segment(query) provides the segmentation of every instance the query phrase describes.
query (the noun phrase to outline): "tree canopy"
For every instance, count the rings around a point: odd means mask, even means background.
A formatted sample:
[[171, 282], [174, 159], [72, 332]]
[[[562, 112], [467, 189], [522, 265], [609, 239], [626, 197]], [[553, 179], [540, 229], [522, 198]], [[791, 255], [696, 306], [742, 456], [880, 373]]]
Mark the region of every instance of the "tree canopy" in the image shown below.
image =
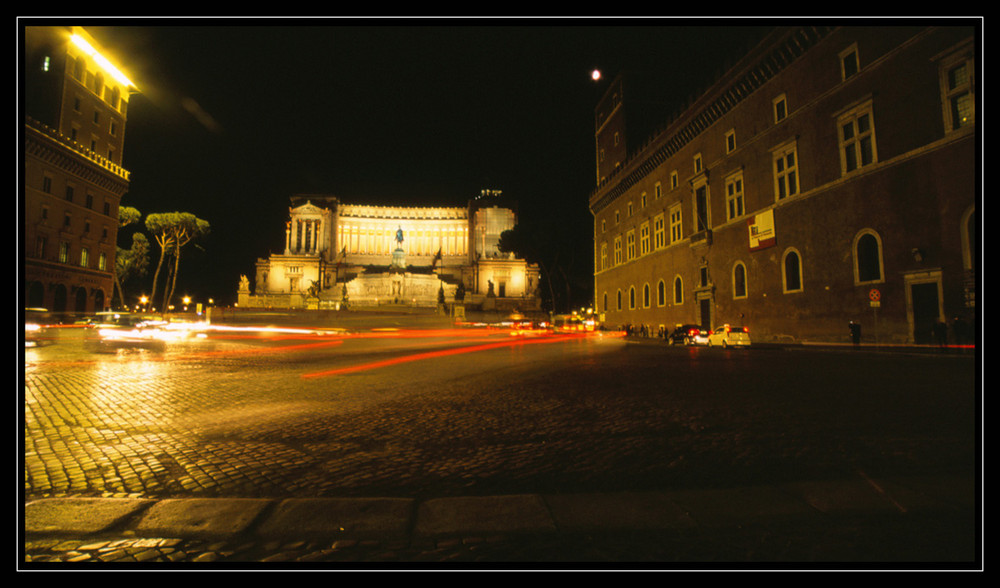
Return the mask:
[[164, 289], [162, 308], [165, 313], [169, 307], [169, 302], [173, 295], [179, 270], [181, 252], [183, 247], [195, 240], [207, 236], [210, 231], [210, 224], [191, 213], [180, 212], [150, 214], [146, 217], [145, 224], [146, 228], [154, 237], [160, 248], [160, 254], [153, 280], [152, 295], [156, 296], [160, 273], [168, 258], [172, 258], [173, 263], [167, 265], [168, 274]]

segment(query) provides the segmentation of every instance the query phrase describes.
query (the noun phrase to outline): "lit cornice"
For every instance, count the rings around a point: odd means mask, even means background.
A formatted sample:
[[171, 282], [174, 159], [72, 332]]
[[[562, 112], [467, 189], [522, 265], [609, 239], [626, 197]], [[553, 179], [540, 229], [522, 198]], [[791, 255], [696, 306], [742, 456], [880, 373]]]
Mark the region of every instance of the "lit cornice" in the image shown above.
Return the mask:
[[81, 36], [77, 34], [71, 34], [71, 41], [115, 79], [119, 83], [129, 88], [135, 88], [134, 84], [117, 68], [85, 39]]

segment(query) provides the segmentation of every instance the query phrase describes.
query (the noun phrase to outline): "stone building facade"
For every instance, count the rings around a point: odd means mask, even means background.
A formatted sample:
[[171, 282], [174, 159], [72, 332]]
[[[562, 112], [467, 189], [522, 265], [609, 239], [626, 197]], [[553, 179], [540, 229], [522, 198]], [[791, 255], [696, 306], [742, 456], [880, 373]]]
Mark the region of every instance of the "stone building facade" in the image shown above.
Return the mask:
[[748, 325], [755, 340], [847, 341], [849, 320], [861, 324], [864, 341], [929, 343], [936, 324], [947, 323], [952, 335], [967, 336], [961, 326], [976, 324], [976, 281], [979, 262], [977, 156], [977, 32], [973, 26], [809, 27], [777, 28], [683, 112], [656, 132], [630, 125], [627, 106], [640, 100], [627, 74], [616, 79], [596, 109], [597, 187], [588, 202], [594, 219], [595, 301], [600, 317], [609, 325], [645, 325], [653, 333], [692, 323], [709, 329], [725, 323]]
[[54, 312], [84, 313], [108, 309], [113, 294], [119, 205], [129, 186], [129, 173], [121, 166], [129, 95], [136, 88], [112, 62], [95, 40], [81, 27], [31, 26], [24, 29], [24, 156], [23, 207], [24, 306], [46, 308]]

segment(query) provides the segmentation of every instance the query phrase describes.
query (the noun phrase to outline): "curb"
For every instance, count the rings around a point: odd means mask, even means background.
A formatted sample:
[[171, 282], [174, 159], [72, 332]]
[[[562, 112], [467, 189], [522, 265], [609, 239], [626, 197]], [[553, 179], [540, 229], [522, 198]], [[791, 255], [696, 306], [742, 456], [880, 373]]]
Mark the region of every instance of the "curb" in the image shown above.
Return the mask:
[[[775, 341], [753, 341], [748, 349], [768, 349], [772, 350], [805, 349], [845, 350], [856, 351], [931, 354], [944, 356], [967, 357], [975, 357], [978, 351], [978, 347], [974, 345], [949, 345], [943, 348], [935, 344], [893, 343], [877, 343], [865, 342], [857, 345], [847, 342], [821, 341], [779, 340]], [[628, 344], [647, 345], [669, 348], [706, 348], [706, 345], [673, 345], [657, 337], [626, 336], [622, 339]]]
[[321, 498], [295, 499], [207, 498], [157, 499], [68, 497], [35, 500], [24, 504], [24, 532], [29, 538], [48, 537], [88, 538], [114, 536], [219, 539], [238, 537], [253, 539], [373, 539], [421, 541], [480, 535], [552, 535], [562, 532], [649, 530], [688, 532], [710, 532], [761, 523], [820, 523], [837, 516], [892, 517], [929, 513], [969, 517], [976, 511], [977, 493], [974, 480], [966, 475], [806, 482], [726, 489], [545, 495], [535, 494], [441, 498], [422, 500], [406, 498]]

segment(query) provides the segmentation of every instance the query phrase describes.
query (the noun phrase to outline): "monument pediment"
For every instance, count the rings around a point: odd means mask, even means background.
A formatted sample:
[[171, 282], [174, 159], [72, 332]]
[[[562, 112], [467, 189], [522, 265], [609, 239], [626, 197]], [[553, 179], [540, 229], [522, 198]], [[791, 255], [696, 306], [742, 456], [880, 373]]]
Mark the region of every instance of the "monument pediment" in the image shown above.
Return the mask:
[[294, 215], [309, 214], [322, 214], [330, 211], [326, 208], [320, 207], [315, 205], [310, 202], [305, 203], [296, 207], [290, 208], [290, 212]]

